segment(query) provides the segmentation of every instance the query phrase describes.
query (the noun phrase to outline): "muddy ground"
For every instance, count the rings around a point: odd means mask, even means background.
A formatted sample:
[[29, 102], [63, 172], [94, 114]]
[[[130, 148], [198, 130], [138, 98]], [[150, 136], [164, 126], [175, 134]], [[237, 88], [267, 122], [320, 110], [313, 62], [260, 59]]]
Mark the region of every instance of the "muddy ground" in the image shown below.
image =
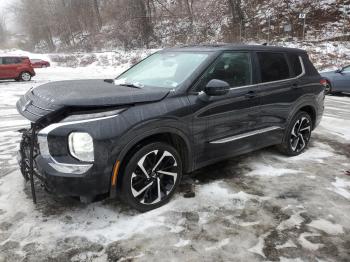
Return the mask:
[[[116, 200], [105, 200], [89, 204], [83, 204], [73, 198], [59, 198], [48, 194], [42, 188], [38, 188], [38, 205], [32, 205], [29, 184], [25, 184], [20, 174], [15, 157], [20, 135], [14, 131], [27, 123], [17, 113], [14, 106], [18, 97], [31, 87], [42, 83], [39, 73], [36, 81], [29, 83], [0, 82], [0, 261], [209, 261], [350, 261], [350, 173], [350, 116], [350, 96], [327, 96], [326, 109], [321, 125], [314, 131], [310, 146], [304, 154], [291, 158], [285, 157], [272, 147], [222, 162], [197, 171], [186, 176], [179, 191], [168, 205], [144, 214], [137, 213]], [[195, 198], [184, 198], [183, 193], [191, 182], [195, 185]]]

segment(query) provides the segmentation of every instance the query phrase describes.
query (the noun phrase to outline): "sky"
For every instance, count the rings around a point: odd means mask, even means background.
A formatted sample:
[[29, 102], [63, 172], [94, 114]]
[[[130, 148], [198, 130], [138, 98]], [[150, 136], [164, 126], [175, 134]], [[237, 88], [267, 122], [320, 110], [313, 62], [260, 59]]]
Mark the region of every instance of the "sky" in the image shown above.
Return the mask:
[[0, 0], [0, 16], [5, 16], [6, 26], [9, 31], [15, 31], [17, 27], [15, 21], [13, 14], [12, 14], [7, 10], [11, 5], [15, 4], [18, 0]]

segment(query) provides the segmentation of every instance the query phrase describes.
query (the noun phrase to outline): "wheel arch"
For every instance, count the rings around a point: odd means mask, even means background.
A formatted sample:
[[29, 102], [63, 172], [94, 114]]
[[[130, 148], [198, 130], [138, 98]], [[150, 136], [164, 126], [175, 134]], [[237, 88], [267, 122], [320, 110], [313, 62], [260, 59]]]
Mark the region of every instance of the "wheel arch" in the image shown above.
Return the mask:
[[312, 129], [316, 128], [315, 127], [316, 121], [316, 110], [313, 106], [309, 105], [306, 105], [299, 108], [299, 110], [295, 112], [303, 111], [309, 114], [311, 118], [312, 122]]
[[[186, 135], [180, 130], [176, 128], [172, 127], [166, 127], [154, 129], [144, 133], [144, 134], [136, 137], [125, 146], [121, 151], [116, 158], [116, 160], [120, 161], [120, 164], [117, 177], [117, 182], [114, 187], [111, 182], [111, 188], [110, 195], [112, 196], [120, 186], [121, 178], [122, 177], [126, 162], [132, 155], [134, 153], [143, 146], [152, 142], [163, 142], [168, 144], [174, 147], [178, 152], [181, 158], [184, 172], [188, 172], [192, 171], [194, 166], [193, 159], [192, 150], [190, 141]], [[112, 173], [110, 181], [112, 181]]]

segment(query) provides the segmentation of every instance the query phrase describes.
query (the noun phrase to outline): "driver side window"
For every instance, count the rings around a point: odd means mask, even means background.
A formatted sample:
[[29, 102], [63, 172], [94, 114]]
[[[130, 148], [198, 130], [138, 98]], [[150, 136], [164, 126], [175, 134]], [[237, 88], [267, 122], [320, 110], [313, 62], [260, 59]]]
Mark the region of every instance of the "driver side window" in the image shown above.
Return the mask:
[[209, 67], [203, 75], [199, 82], [197, 86], [196, 91], [202, 91], [210, 80], [215, 79], [221, 80], [227, 82], [231, 88], [249, 85], [252, 83], [252, 78], [251, 61], [250, 54], [246, 52], [228, 52], [222, 54], [214, 63], [213, 65]]

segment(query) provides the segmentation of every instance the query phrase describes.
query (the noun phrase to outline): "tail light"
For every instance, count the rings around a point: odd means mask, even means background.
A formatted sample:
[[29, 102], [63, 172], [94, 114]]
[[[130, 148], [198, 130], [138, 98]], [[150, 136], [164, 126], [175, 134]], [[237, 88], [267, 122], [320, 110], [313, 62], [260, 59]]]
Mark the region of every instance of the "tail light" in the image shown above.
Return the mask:
[[325, 79], [321, 79], [320, 82], [320, 84], [324, 86], [325, 88], [327, 85], [327, 80]]

